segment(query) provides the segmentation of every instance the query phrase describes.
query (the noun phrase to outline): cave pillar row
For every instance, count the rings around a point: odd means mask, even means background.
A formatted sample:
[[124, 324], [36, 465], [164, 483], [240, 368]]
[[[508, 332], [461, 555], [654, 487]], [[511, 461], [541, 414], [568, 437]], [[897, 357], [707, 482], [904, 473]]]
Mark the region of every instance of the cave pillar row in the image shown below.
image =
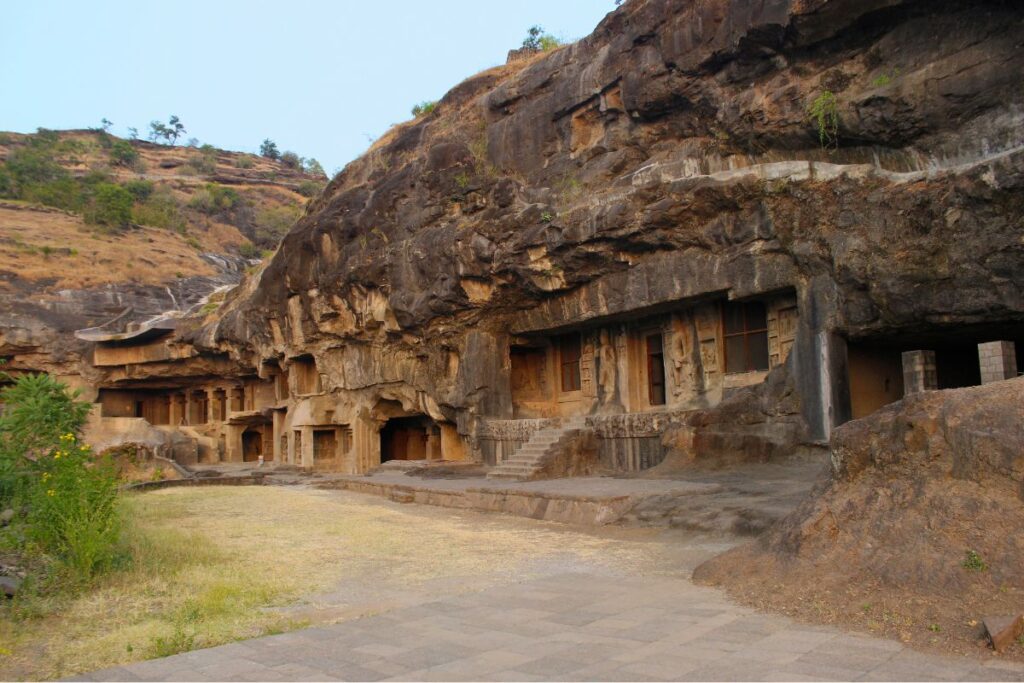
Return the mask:
[[208, 388], [203, 390], [206, 395], [206, 404], [207, 414], [206, 419], [208, 423], [219, 421], [219, 414], [217, 410], [217, 400], [215, 392], [213, 389]]

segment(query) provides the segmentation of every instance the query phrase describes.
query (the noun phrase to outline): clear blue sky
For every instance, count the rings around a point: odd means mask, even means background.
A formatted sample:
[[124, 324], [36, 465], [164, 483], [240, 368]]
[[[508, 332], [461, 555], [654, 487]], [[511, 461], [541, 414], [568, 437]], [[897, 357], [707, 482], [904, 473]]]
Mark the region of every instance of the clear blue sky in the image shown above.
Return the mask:
[[614, 0], [322, 0], [239, 1], [231, 0], [138, 1], [16, 0], [6, 4], [0, 42], [0, 130], [30, 132], [38, 128], [77, 128], [97, 126], [103, 116], [114, 122], [113, 133], [123, 135], [134, 125], [144, 138], [150, 121], [177, 114], [188, 129], [188, 136], [228, 149], [255, 151], [264, 137], [275, 139], [280, 149], [318, 158], [329, 173], [357, 156], [392, 124], [410, 118], [409, 110], [416, 102], [437, 99], [458, 82], [478, 71], [504, 62], [507, 49], [518, 47], [530, 26], [536, 23], [565, 40], [586, 36], [614, 5]]

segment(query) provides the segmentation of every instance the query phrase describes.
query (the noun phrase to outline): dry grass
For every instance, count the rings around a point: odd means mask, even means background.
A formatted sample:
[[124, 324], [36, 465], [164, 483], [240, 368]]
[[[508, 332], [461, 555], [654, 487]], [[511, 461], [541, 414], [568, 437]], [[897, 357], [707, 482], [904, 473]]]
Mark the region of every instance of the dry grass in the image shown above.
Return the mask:
[[[394, 596], [480, 589], [500, 581], [518, 580], [540, 572], [569, 571], [584, 566], [641, 574], [675, 568], [664, 558], [661, 545], [638, 540], [583, 534], [560, 525], [432, 508], [403, 507], [348, 493], [270, 487], [175, 489], [142, 494], [126, 501], [134, 528], [130, 536], [139, 561], [131, 570], [113, 575], [89, 593], [54, 604], [34, 605], [49, 614], [15, 621], [5, 612], [0, 619], [0, 678], [52, 678], [199, 647], [380, 611], [394, 605]], [[372, 585], [371, 595], [360, 590]]]
[[132, 281], [147, 284], [161, 284], [171, 280], [179, 273], [186, 275], [213, 275], [214, 271], [180, 235], [169, 231], [149, 228], [128, 231], [115, 235], [104, 234], [86, 225], [82, 219], [62, 212], [22, 208], [6, 201], [0, 207], [0, 271], [12, 272], [29, 281], [51, 281], [45, 289], [51, 291], [68, 288], [80, 288]]

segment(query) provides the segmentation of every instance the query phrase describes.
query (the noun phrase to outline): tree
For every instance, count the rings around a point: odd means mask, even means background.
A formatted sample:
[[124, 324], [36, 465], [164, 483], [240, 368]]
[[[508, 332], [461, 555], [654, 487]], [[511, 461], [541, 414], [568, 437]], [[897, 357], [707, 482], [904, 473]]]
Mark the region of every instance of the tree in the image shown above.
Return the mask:
[[296, 153], [292, 151], [286, 151], [280, 156], [280, 160], [283, 165], [288, 168], [297, 170], [303, 168], [303, 159]]
[[129, 127], [127, 128], [131, 140], [137, 140], [139, 137], [139, 133], [137, 128], [133, 127]]
[[150, 123], [150, 131], [149, 139], [154, 142], [158, 141], [162, 138], [167, 144], [174, 145], [179, 137], [187, 132], [177, 115], [171, 115], [167, 125], [155, 120]]
[[104, 132], [109, 132], [109, 130], [113, 124], [113, 123], [105, 117], [101, 119], [101, 127]]
[[179, 137], [187, 132], [184, 126], [180, 121], [179, 117], [175, 115], [170, 115], [167, 131], [168, 129], [168, 138], [173, 146]]
[[418, 117], [432, 113], [435, 109], [437, 105], [437, 101], [425, 101], [413, 106], [411, 112], [413, 116]]
[[280, 153], [276, 144], [276, 143], [268, 138], [263, 141], [260, 147], [260, 152], [261, 156], [274, 160], [278, 160], [280, 157]]
[[305, 173], [326, 178], [326, 174], [320, 163], [314, 158], [310, 158], [305, 161], [304, 167]]
[[522, 48], [537, 52], [550, 50], [561, 45], [561, 41], [553, 35], [546, 33], [542, 27], [538, 25], [534, 25], [528, 29], [527, 36], [523, 41]]

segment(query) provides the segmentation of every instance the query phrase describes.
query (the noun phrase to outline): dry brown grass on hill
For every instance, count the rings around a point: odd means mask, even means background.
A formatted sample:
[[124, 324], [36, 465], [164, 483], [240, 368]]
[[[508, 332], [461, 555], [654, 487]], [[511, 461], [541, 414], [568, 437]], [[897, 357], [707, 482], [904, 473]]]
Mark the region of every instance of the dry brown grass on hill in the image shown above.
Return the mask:
[[0, 270], [30, 281], [47, 281], [45, 291], [94, 287], [112, 283], [163, 284], [180, 276], [215, 275], [214, 269], [199, 257], [199, 252], [177, 233], [153, 228], [134, 229], [113, 235], [105, 234], [85, 224], [81, 217], [50, 209], [34, 209], [3, 200], [0, 204]]

